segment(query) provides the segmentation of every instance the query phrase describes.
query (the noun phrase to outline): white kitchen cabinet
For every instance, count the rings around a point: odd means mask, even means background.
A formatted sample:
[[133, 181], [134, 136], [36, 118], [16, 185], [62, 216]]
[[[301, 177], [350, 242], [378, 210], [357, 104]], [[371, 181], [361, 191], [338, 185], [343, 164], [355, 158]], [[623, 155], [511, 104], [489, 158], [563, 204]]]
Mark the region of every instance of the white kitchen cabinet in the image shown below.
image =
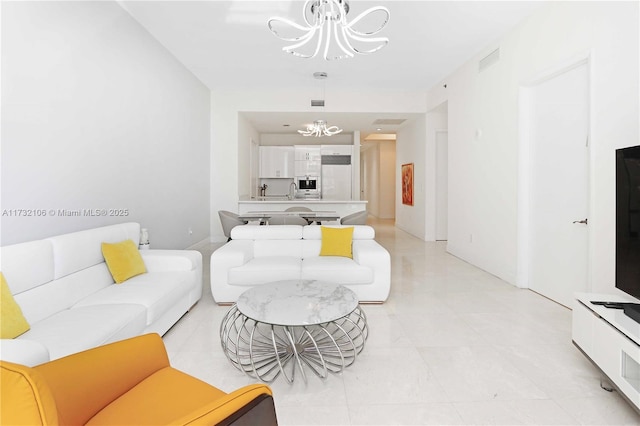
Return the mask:
[[321, 145], [321, 155], [352, 155], [353, 147], [352, 145]]
[[320, 176], [321, 170], [321, 147], [318, 145], [295, 145], [295, 176]]
[[321, 170], [321, 162], [318, 158], [318, 160], [299, 160], [295, 161], [295, 176], [320, 176]]
[[321, 147], [318, 145], [295, 145], [295, 161], [320, 161], [321, 157]]
[[294, 165], [295, 151], [293, 146], [260, 146], [260, 178], [291, 178], [295, 177], [295, 169]]

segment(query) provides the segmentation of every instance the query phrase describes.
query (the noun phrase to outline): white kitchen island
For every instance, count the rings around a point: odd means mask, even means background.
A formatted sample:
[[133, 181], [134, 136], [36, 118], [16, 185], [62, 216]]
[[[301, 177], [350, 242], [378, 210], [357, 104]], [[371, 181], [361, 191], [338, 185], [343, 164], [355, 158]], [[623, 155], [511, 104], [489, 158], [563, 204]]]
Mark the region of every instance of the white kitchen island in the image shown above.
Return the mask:
[[301, 206], [307, 207], [314, 211], [335, 211], [341, 217], [367, 209], [367, 201], [353, 200], [342, 201], [338, 200], [312, 199], [291, 199], [276, 197], [267, 197], [263, 199], [247, 199], [238, 201], [238, 213], [243, 214], [256, 211], [283, 211], [290, 207]]

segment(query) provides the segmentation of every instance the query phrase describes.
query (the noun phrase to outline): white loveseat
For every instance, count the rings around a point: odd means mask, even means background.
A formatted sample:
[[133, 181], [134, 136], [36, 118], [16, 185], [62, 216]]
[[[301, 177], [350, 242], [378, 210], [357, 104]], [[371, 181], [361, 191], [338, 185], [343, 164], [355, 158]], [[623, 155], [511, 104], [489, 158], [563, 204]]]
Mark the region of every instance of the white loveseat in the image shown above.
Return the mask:
[[29, 365], [34, 365], [104, 344], [150, 332], [162, 335], [188, 311], [202, 296], [202, 257], [199, 252], [190, 250], [140, 250], [147, 272], [115, 285], [102, 255], [101, 242], [114, 243], [130, 239], [137, 245], [139, 241], [140, 227], [138, 223], [125, 223], [82, 231], [30, 242], [1, 247], [1, 268], [9, 287], [31, 328], [25, 333], [13, 339], [1, 339], [0, 344], [0, 357], [4, 360]]
[[361, 302], [383, 302], [387, 299], [390, 289], [390, 256], [387, 250], [374, 240], [375, 232], [372, 227], [363, 225], [354, 225], [352, 249], [353, 259], [335, 256], [319, 256], [322, 241], [321, 226], [315, 225], [304, 226], [296, 225], [246, 225], [233, 228], [230, 241], [215, 251], [211, 257], [211, 289], [214, 300], [220, 304], [236, 302], [240, 294], [251, 287], [273, 281], [297, 279], [309, 279], [336, 282], [344, 285], [354, 291]]

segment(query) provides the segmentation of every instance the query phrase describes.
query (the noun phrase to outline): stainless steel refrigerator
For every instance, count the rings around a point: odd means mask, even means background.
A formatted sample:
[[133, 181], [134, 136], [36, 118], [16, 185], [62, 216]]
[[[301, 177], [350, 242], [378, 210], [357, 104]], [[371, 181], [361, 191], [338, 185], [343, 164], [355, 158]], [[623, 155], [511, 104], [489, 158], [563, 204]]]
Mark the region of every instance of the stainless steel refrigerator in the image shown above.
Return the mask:
[[322, 199], [327, 200], [352, 200], [352, 174], [351, 155], [322, 155], [321, 160], [321, 183]]

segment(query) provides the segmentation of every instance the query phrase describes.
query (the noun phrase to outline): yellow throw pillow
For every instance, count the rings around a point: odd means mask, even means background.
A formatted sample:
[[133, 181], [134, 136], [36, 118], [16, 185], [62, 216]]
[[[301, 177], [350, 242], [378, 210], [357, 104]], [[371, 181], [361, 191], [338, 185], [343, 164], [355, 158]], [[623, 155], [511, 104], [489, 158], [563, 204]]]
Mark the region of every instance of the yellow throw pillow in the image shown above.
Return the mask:
[[320, 256], [340, 256], [353, 258], [352, 253], [353, 227], [339, 228], [332, 228], [321, 226], [321, 245]]
[[0, 272], [0, 329], [0, 338], [5, 339], [12, 339], [24, 333], [30, 329], [30, 326], [25, 318], [19, 305], [16, 303], [3, 274]]
[[129, 239], [118, 243], [102, 243], [102, 253], [107, 264], [108, 268], [116, 283], [120, 284], [130, 278], [147, 272], [143, 259], [139, 252], [138, 248], [133, 241]]

